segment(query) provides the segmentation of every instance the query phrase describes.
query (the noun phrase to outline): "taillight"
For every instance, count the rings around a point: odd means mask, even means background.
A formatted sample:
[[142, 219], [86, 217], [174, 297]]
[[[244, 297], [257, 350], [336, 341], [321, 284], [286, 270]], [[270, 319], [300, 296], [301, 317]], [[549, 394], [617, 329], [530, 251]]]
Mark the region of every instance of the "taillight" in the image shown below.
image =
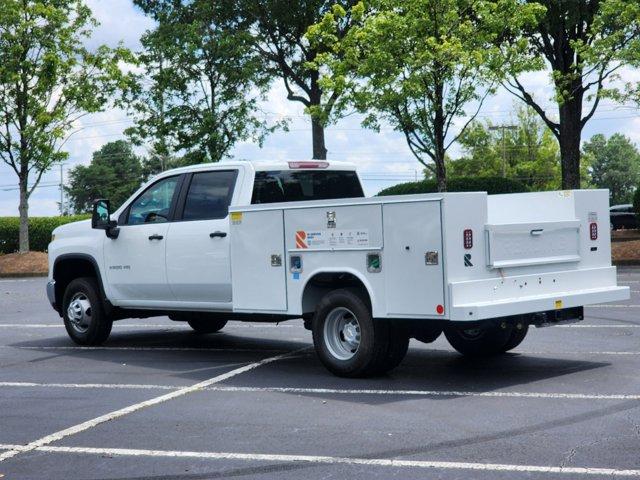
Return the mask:
[[314, 168], [325, 169], [329, 167], [329, 163], [322, 161], [302, 161], [298, 162], [288, 162], [289, 168], [292, 169], [302, 169], [306, 168], [309, 169]]
[[598, 226], [596, 222], [590, 224], [590, 229], [589, 227], [590, 233], [590, 238], [593, 242], [594, 241], [598, 239]]
[[471, 229], [465, 229], [463, 233], [463, 244], [465, 249], [471, 249], [473, 246], [473, 233]]

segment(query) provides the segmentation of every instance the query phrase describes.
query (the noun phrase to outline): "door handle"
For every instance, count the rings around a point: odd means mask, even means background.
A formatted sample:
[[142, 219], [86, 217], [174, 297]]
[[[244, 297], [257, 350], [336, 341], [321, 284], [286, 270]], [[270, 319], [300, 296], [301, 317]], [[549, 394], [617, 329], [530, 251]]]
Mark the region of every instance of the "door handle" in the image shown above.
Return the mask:
[[148, 239], [152, 241], [153, 240], [162, 240], [164, 238], [163, 236], [158, 234], [155, 234], [148, 237]]
[[209, 234], [210, 238], [217, 238], [215, 237], [223, 238], [227, 236], [227, 232], [217, 231]]

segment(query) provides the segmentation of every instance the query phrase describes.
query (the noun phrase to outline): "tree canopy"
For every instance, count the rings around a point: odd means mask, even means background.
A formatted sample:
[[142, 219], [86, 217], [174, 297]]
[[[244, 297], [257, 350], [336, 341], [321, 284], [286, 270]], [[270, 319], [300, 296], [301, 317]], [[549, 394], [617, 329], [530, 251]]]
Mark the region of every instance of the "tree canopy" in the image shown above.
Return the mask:
[[135, 126], [127, 131], [137, 144], [145, 140], [152, 142], [155, 152], [170, 156], [179, 151], [188, 155], [192, 162], [218, 161], [228, 156], [235, 143], [251, 139], [260, 143], [269, 130], [262, 114], [258, 110], [258, 101], [263, 99], [270, 80], [265, 71], [261, 56], [253, 49], [253, 38], [249, 31], [249, 22], [239, 13], [237, 0], [216, 1], [196, 0], [191, 2], [134, 0], [136, 4], [159, 23], [156, 29], [146, 32], [142, 39], [143, 49], [139, 57], [144, 73], [139, 76], [138, 87], [127, 94], [127, 101], [135, 117]]
[[[518, 68], [510, 68], [511, 77], [504, 82], [506, 88], [536, 111], [557, 138], [560, 146], [562, 165], [562, 188], [580, 188], [580, 147], [582, 130], [595, 113], [602, 99], [608, 97], [617, 98], [621, 93], [610, 80], [616, 80], [616, 74], [622, 66], [634, 57], [637, 62], [640, 37], [640, 0], [527, 0], [527, 2], [540, 4], [545, 7], [545, 13], [534, 27], [522, 30], [522, 38], [528, 40], [530, 48], [517, 64]], [[554, 91], [552, 112], [545, 106], [547, 99], [538, 99], [517, 76], [524, 70], [541, 70], [549, 68]]]
[[583, 154], [590, 164], [592, 184], [598, 188], [608, 188], [610, 192], [610, 204], [624, 204], [632, 202], [634, 192], [640, 179], [640, 153], [636, 147], [629, 138], [621, 134], [614, 134], [608, 138], [601, 134], [596, 134], [588, 141], [583, 144]]
[[138, 189], [143, 180], [143, 173], [141, 159], [133, 153], [131, 144], [122, 140], [105, 144], [102, 148], [93, 153], [92, 160], [88, 166], [79, 165], [70, 170], [68, 184], [65, 188], [65, 192], [68, 198], [70, 209], [73, 213], [86, 213], [91, 211], [93, 201], [100, 198], [110, 199], [114, 207], [118, 207], [134, 192]]
[[[533, 23], [540, 9], [534, 5], [523, 5], [516, 0], [483, 1], [471, 0], [409, 0], [399, 3], [393, 0], [373, 0], [366, 3], [360, 2], [349, 11], [337, 6], [308, 32], [311, 43], [328, 46], [327, 51], [315, 63], [330, 70], [320, 85], [343, 92], [337, 109], [352, 106], [365, 115], [364, 125], [377, 130], [386, 121], [403, 134], [416, 159], [436, 175], [440, 191], [446, 189], [445, 153], [477, 114], [484, 99], [493, 89], [509, 62], [518, 58], [527, 43], [506, 41], [517, 34], [523, 25]], [[346, 16], [351, 16], [353, 25], [344, 36], [339, 36], [339, 26]]]
[[521, 181], [533, 191], [560, 189], [560, 155], [558, 145], [550, 130], [531, 108], [518, 108], [515, 121], [510, 121], [514, 128], [502, 130], [489, 120], [484, 123], [473, 122], [459, 138], [459, 143], [464, 152], [462, 157], [448, 163], [448, 171], [451, 178], [477, 175], [482, 177], [503, 176]]
[[88, 113], [99, 111], [110, 101], [114, 92], [126, 85], [127, 77], [119, 68], [119, 62], [129, 59], [129, 53], [123, 48], [110, 49], [102, 46], [90, 52], [84, 45], [96, 23], [83, 0], [3, 0], [0, 10], [0, 159], [18, 175], [20, 224], [19, 243], [21, 252], [29, 251], [28, 220], [29, 199], [43, 175], [54, 164], [68, 157], [63, 148], [75, 122]]

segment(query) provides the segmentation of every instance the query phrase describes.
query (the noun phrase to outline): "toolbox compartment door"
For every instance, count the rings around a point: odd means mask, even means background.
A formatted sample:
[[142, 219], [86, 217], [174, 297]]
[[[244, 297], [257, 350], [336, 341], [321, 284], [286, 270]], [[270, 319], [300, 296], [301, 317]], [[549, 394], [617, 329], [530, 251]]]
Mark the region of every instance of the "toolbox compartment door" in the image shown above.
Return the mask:
[[571, 220], [542, 222], [499, 224], [486, 224], [488, 266], [492, 268], [502, 268], [574, 262], [580, 262], [580, 221], [576, 219]]
[[234, 311], [286, 312], [287, 308], [287, 300], [283, 227], [283, 210], [271, 210], [268, 211], [231, 212], [231, 244], [232, 290]]
[[444, 307], [443, 251], [440, 201], [385, 203], [383, 207], [384, 229], [384, 252], [382, 260], [382, 270], [385, 274], [385, 285], [387, 312], [389, 316], [424, 318], [425, 317], [443, 317], [446, 313]]

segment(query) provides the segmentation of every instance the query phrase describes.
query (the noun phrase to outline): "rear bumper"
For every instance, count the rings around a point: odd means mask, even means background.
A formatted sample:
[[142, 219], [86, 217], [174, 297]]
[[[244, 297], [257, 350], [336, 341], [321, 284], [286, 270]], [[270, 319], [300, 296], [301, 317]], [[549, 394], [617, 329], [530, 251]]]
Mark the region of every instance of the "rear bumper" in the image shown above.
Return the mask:
[[626, 300], [630, 298], [629, 287], [621, 287], [616, 285], [615, 267], [602, 268], [510, 277], [487, 280], [464, 282], [450, 285], [450, 297], [451, 301], [450, 320], [457, 321], [471, 321], [578, 307], [586, 305]]

